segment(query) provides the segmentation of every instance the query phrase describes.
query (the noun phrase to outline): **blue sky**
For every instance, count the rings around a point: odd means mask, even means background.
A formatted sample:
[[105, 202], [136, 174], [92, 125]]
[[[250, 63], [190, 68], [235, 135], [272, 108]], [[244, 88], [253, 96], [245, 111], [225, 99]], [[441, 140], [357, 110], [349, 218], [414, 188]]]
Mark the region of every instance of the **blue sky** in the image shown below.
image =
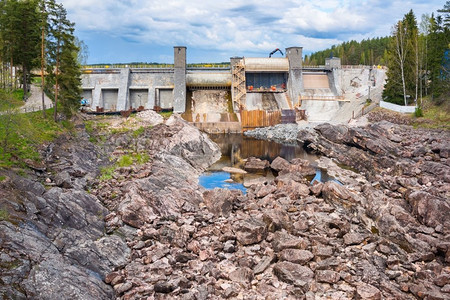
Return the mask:
[[327, 48], [332, 45], [351, 40], [359, 40], [389, 35], [393, 25], [412, 8], [419, 23], [424, 12], [430, 14], [444, 7], [445, 1], [429, 0], [411, 0], [407, 1], [389, 0], [278, 0], [271, 1], [261, 0], [231, 0], [225, 1], [215, 0], [60, 0], [68, 12], [69, 19], [76, 23], [76, 35], [87, 44], [89, 51], [88, 63], [139, 62], [150, 62], [173, 63], [173, 46], [187, 46], [187, 59], [189, 63], [229, 61], [231, 56], [266, 57], [275, 48], [283, 49], [293, 46], [301, 46], [306, 54]]

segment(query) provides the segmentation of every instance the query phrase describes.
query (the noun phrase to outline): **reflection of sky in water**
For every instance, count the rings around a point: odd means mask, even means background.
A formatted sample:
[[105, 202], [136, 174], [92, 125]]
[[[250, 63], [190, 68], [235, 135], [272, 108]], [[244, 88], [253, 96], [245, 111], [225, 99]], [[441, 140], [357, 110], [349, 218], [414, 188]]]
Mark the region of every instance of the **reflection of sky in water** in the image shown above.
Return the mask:
[[[221, 171], [223, 167], [233, 167], [243, 169], [245, 161], [248, 157], [255, 157], [272, 162], [275, 158], [279, 156], [289, 161], [295, 158], [300, 158], [308, 160], [313, 166], [317, 166], [316, 159], [319, 157], [307, 153], [302, 147], [293, 145], [285, 145], [270, 141], [252, 139], [238, 134], [230, 134], [226, 135], [213, 135], [209, 137], [220, 146], [222, 153], [221, 159], [210, 167], [208, 171], [199, 177], [199, 184], [208, 189], [213, 189], [217, 187], [231, 189], [238, 189], [245, 192], [246, 190], [242, 183], [245, 181], [255, 177], [255, 174], [249, 174], [243, 175], [239, 178], [226, 172]], [[333, 178], [329, 177], [325, 170], [317, 169], [317, 173], [312, 181], [317, 180], [323, 182], [331, 180], [337, 181]], [[230, 183], [224, 181], [231, 178], [241, 183], [236, 182]]]
[[324, 169], [318, 169], [320, 168], [316, 169], [316, 173], [314, 177], [311, 181], [311, 184], [313, 184], [315, 180], [316, 181], [322, 182], [324, 183], [328, 181], [332, 181], [336, 182], [341, 185], [342, 185], [342, 183], [333, 177], [329, 176]]
[[244, 193], [246, 192], [246, 188], [240, 183], [235, 183], [237, 182], [229, 183], [224, 181], [230, 179], [230, 174], [226, 172], [205, 172], [199, 177], [199, 181], [200, 185], [207, 189], [221, 188], [232, 189], [237, 189], [243, 191]]

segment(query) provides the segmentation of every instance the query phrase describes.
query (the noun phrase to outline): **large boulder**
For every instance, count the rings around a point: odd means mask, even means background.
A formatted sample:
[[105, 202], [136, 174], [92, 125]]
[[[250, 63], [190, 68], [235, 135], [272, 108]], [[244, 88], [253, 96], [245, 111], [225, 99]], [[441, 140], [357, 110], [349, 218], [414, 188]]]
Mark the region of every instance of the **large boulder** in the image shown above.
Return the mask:
[[267, 227], [264, 222], [254, 218], [250, 218], [237, 222], [234, 226], [234, 232], [239, 243], [243, 245], [249, 245], [261, 242], [262, 240], [266, 238], [267, 234]]
[[274, 265], [273, 270], [274, 274], [278, 277], [278, 279], [282, 281], [302, 288], [305, 290], [309, 290], [309, 284], [312, 280], [314, 276], [314, 272], [308, 267], [297, 264], [290, 262], [284, 261], [278, 263]]
[[270, 166], [273, 170], [277, 171], [277, 172], [282, 170], [287, 169], [289, 168], [290, 164], [288, 161], [283, 158], [278, 156], [278, 157], [275, 158], [270, 165]]
[[267, 169], [270, 165], [270, 163], [266, 160], [262, 160], [258, 158], [253, 157], [249, 157], [246, 162], [244, 168], [246, 171], [251, 172], [261, 172]]
[[233, 207], [233, 203], [236, 201], [237, 197], [241, 196], [243, 192], [236, 190], [223, 189], [215, 188], [217, 189], [207, 191], [203, 193], [204, 202], [209, 211], [217, 216], [225, 216], [225, 217], [229, 216], [231, 212]]
[[446, 232], [450, 232], [450, 221], [448, 217], [450, 214], [450, 204], [445, 200], [435, 196], [423, 191], [412, 191], [407, 197], [408, 201], [412, 207], [413, 212], [420, 222], [423, 224], [434, 228], [439, 225], [443, 226]]

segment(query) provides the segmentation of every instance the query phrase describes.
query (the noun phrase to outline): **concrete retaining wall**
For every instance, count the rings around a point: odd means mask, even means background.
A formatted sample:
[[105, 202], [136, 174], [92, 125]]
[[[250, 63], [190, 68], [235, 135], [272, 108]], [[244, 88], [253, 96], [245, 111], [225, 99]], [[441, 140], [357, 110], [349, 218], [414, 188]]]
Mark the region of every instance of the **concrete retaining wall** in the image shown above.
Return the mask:
[[380, 107], [394, 111], [402, 113], [414, 113], [416, 108], [415, 106], [404, 106], [398, 105], [391, 103], [383, 101], [380, 101]]
[[145, 102], [145, 109], [153, 109], [156, 99], [158, 89], [174, 89], [174, 75], [173, 70], [159, 70], [143, 69], [136, 72], [133, 70], [127, 72], [104, 74], [106, 73], [90, 74], [83, 74], [81, 77], [83, 90], [92, 90], [92, 97], [91, 108], [95, 110], [95, 106], [103, 107], [102, 90], [107, 89], [119, 89], [119, 95], [118, 103], [115, 105], [118, 110], [124, 110], [128, 109], [130, 105], [129, 100], [129, 89], [135, 89], [148, 90], [148, 98]]

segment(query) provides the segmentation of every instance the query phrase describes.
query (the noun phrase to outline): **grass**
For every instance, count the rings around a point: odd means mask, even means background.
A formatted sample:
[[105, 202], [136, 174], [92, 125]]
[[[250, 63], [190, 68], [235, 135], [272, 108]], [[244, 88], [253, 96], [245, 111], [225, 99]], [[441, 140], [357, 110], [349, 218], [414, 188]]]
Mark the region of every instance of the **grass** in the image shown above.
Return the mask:
[[137, 153], [135, 156], [135, 160], [138, 165], [141, 165], [146, 163], [150, 161], [150, 158], [148, 154], [146, 153]]
[[160, 112], [159, 114], [165, 118], [166, 119], [170, 117], [173, 113], [172, 111], [167, 111], [169, 112]]
[[118, 167], [128, 167], [132, 165], [133, 165], [134, 160], [132, 156], [130, 155], [123, 155], [118, 159], [117, 164]]
[[23, 90], [21, 89], [17, 89], [15, 90], [7, 92], [5, 91], [0, 91], [0, 111], [4, 112], [6, 111], [13, 110], [20, 107], [24, 105], [23, 96]]
[[113, 166], [104, 167], [100, 169], [100, 175], [99, 180], [101, 181], [105, 181], [110, 180], [113, 178], [114, 172], [116, 168], [117, 167], [113, 165]]
[[147, 153], [143, 152], [139, 152], [137, 153], [127, 154], [120, 156], [117, 160], [115, 164], [106, 167], [100, 168], [100, 174], [99, 181], [107, 181], [112, 179], [117, 168], [125, 167], [129, 167], [133, 165], [141, 165], [146, 163], [150, 161], [150, 157]]
[[[418, 127], [434, 129], [443, 129], [450, 130], [450, 98], [440, 105], [435, 105], [429, 98], [425, 98], [423, 102], [422, 108], [419, 112], [415, 112], [420, 116], [417, 116], [412, 120], [412, 124], [414, 127]], [[420, 117], [421, 113], [424, 117]]]
[[41, 158], [38, 152], [39, 146], [46, 142], [52, 141], [59, 135], [67, 130], [63, 125], [53, 121], [51, 111], [47, 109], [47, 117], [43, 119], [42, 112], [35, 112], [23, 114], [13, 113], [9, 113], [0, 115], [0, 167], [8, 167], [15, 166], [24, 167], [24, 160], [29, 159], [37, 161]]
[[5, 209], [0, 209], [0, 221], [8, 221], [9, 219], [9, 214], [7, 210]]
[[137, 138], [143, 134], [145, 130], [145, 127], [142, 127], [141, 125], [141, 127], [133, 132], [132, 136], [133, 138]]

